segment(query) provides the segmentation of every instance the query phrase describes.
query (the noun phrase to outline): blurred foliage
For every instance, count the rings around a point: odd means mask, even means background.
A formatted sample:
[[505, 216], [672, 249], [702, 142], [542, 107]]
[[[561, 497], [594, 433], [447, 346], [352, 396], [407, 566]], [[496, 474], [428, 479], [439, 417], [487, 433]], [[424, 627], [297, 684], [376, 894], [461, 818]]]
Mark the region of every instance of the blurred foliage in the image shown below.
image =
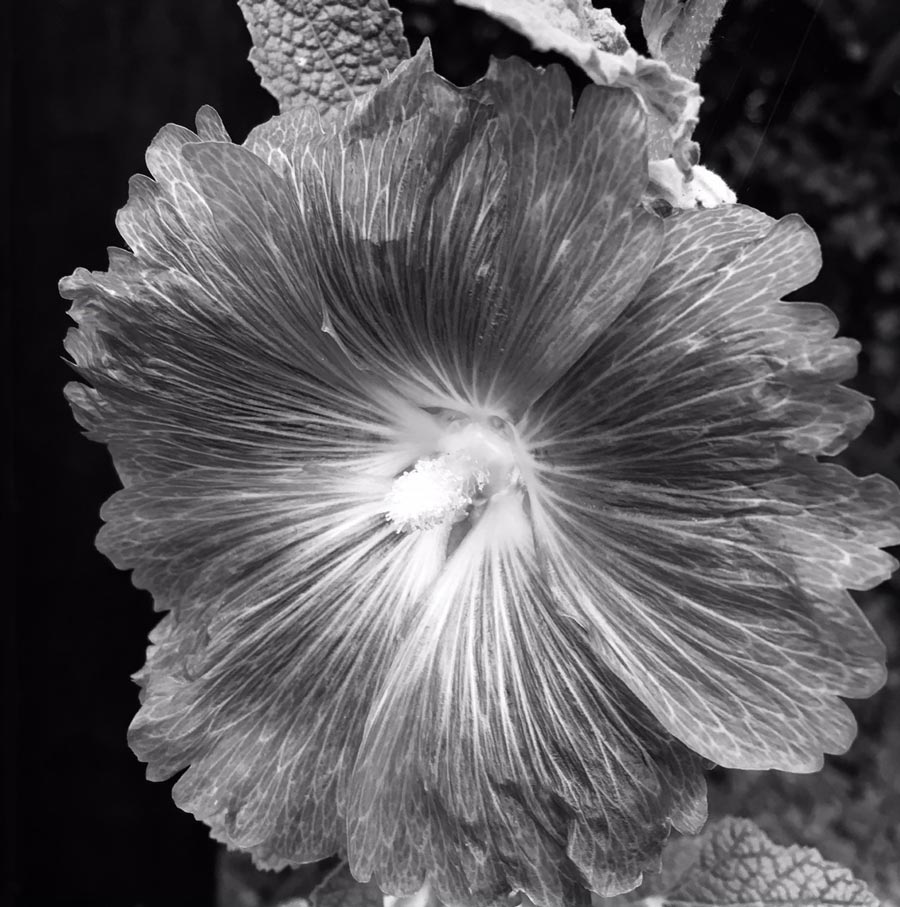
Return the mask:
[[900, 364], [896, 355], [900, 338], [900, 136], [900, 4], [872, 0], [814, 0], [774, 3], [763, 0], [732, 0], [699, 78], [706, 99], [698, 133], [706, 162], [737, 190], [739, 198], [776, 216], [793, 211], [801, 213], [820, 236], [825, 261], [818, 281], [804, 294], [829, 304], [839, 315], [845, 333], [863, 343], [857, 388], [877, 399], [877, 415], [871, 427], [843, 459], [859, 473], [880, 472], [900, 481]]

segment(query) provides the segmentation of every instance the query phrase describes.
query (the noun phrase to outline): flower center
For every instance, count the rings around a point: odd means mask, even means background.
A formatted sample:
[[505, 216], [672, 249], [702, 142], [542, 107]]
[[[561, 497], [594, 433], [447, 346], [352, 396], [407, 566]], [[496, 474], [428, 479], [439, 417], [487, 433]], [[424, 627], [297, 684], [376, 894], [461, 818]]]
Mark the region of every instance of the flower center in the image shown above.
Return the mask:
[[512, 446], [501, 432], [473, 422], [450, 424], [435, 453], [416, 462], [413, 467], [396, 478], [385, 500], [385, 512], [388, 520], [394, 524], [397, 531], [426, 530], [446, 523], [453, 524], [468, 517], [473, 509], [485, 505], [495, 496], [507, 492], [519, 483], [519, 475]]

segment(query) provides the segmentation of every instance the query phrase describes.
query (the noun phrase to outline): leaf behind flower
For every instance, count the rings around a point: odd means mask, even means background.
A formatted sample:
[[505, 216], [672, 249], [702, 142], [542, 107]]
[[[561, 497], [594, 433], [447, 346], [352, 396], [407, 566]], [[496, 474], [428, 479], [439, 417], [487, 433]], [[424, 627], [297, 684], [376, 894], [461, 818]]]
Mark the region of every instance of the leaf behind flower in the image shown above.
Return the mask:
[[578, 42], [612, 53], [623, 53], [630, 47], [623, 28], [607, 9], [595, 10], [588, 0], [457, 0], [458, 5], [480, 10], [528, 38], [538, 51], [552, 50], [568, 55], [566, 48], [574, 48]]
[[641, 21], [649, 50], [653, 57], [666, 61], [674, 72], [687, 78], [693, 78], [699, 67], [702, 55], [709, 42], [712, 31], [724, 8], [726, 0], [645, 0]]
[[277, 100], [282, 111], [302, 106], [315, 106], [322, 114], [345, 104], [376, 86], [384, 75], [409, 56], [408, 44], [403, 35], [400, 13], [389, 6], [387, 0], [238, 0], [254, 43], [249, 58], [261, 79], [263, 85]]
[[877, 907], [878, 901], [863, 881], [854, 877], [850, 870], [824, 859], [815, 848], [777, 845], [750, 820], [729, 817], [711, 824], [699, 837], [676, 839], [665, 850], [660, 873], [649, 877], [637, 892], [638, 898], [632, 900], [650, 907], [785, 907], [835, 907], [840, 904], [855, 907]]
[[529, 39], [536, 50], [560, 53], [575, 62], [596, 84], [631, 88], [640, 96], [651, 114], [652, 141], [651, 158], [674, 157], [684, 172], [696, 161], [697, 149], [691, 138], [698, 117], [700, 98], [698, 86], [693, 81], [676, 74], [664, 61], [645, 58], [630, 48], [621, 28], [606, 10], [595, 10], [588, 0], [457, 0], [457, 4], [483, 11]]

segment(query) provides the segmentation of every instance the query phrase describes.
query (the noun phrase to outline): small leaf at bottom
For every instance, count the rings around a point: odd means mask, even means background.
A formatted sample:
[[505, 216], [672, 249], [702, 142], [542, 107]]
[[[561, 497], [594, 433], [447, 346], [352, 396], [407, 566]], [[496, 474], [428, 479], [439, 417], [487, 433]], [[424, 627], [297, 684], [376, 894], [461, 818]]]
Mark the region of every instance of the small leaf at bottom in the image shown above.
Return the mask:
[[727, 907], [734, 905], [749, 907], [877, 907], [878, 901], [865, 884], [853, 876], [850, 870], [824, 859], [816, 849], [797, 846], [784, 847], [775, 844], [750, 820], [726, 818], [709, 826], [702, 836], [695, 862], [681, 874], [670, 890], [644, 900], [665, 907]]

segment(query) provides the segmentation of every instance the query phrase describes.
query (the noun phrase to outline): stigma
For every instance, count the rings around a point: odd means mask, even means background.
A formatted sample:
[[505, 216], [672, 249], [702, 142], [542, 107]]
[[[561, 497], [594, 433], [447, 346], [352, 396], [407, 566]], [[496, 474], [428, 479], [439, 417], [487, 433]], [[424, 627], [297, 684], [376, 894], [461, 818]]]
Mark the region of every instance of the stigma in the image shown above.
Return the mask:
[[424, 530], [456, 523], [468, 518], [489, 504], [495, 496], [507, 493], [519, 484], [520, 478], [513, 447], [503, 427], [491, 426], [479, 422], [459, 420], [448, 425], [433, 453], [418, 460], [412, 467], [396, 477], [384, 503], [385, 516], [398, 532]]

